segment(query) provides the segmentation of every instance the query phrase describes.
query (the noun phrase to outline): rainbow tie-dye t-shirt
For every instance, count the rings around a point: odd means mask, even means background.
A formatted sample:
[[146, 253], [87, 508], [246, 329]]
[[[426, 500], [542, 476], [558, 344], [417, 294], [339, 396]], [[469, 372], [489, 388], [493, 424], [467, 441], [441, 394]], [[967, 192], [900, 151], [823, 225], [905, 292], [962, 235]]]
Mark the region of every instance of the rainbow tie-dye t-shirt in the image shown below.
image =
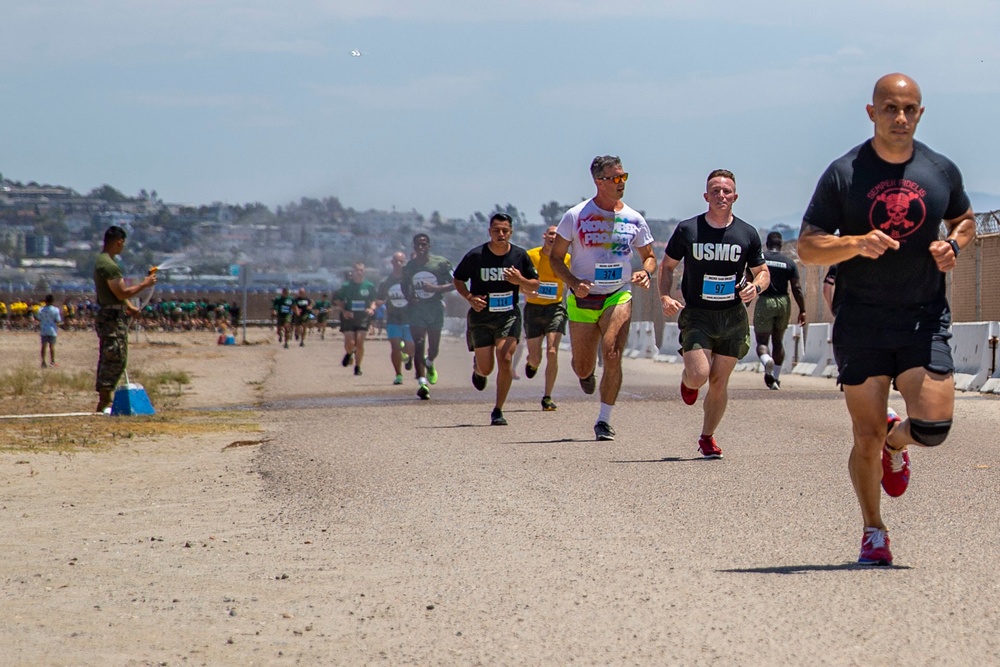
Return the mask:
[[621, 289], [630, 290], [632, 249], [650, 245], [653, 241], [648, 225], [641, 214], [624, 204], [620, 211], [607, 211], [600, 208], [591, 199], [574, 206], [565, 213], [557, 228], [557, 234], [570, 242], [569, 253], [571, 257], [570, 271], [575, 277], [593, 282], [590, 294], [609, 294]]

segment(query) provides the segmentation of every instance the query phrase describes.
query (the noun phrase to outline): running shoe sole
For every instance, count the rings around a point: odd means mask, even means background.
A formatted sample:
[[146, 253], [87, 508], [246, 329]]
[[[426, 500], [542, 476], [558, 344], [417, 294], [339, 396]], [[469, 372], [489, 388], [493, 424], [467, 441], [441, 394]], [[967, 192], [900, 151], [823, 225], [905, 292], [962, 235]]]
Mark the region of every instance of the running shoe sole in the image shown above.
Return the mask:
[[704, 439], [699, 439], [698, 450], [704, 459], [720, 459], [724, 457], [721, 450], [715, 442], [714, 438], [706, 442]]
[[557, 411], [557, 405], [552, 401], [550, 397], [544, 397], [541, 401], [542, 411]]
[[694, 405], [698, 398], [699, 390], [688, 388], [681, 380], [680, 387], [680, 394], [683, 401], [686, 405]]
[[538, 370], [538, 367], [533, 367], [526, 363], [525, 368], [525, 376], [529, 379], [534, 378]]
[[[894, 470], [893, 463], [893, 455], [886, 441], [882, 451], [882, 473], [881, 486], [889, 497], [899, 497], [906, 492], [910, 478], [911, 472], [909, 455], [905, 448], [897, 454], [903, 459], [898, 471]], [[894, 424], [902, 421], [900, 417], [890, 408], [887, 414], [888, 430], [892, 429]]]
[[473, 371], [472, 376], [472, 383], [475, 388], [479, 391], [483, 391], [487, 386], [487, 377], [480, 375]]
[[417, 396], [422, 400], [430, 400], [430, 392], [426, 385], [421, 385], [417, 391]]
[[594, 373], [586, 378], [583, 378], [579, 380], [581, 387], [585, 394], [591, 395], [595, 392], [596, 388], [596, 377]]

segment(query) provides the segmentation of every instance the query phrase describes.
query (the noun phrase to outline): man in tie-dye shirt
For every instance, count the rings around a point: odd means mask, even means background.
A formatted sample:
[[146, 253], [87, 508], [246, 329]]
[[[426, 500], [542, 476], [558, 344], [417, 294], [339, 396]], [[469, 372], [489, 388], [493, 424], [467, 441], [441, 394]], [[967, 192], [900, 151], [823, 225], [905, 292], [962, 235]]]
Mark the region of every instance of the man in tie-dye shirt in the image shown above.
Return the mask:
[[[623, 168], [619, 156], [596, 156], [591, 165], [591, 174], [598, 193], [593, 198], [580, 203], [566, 212], [557, 228], [557, 236], [551, 252], [550, 263], [557, 276], [570, 290], [567, 300], [572, 352], [572, 366], [586, 394], [593, 394], [597, 385], [595, 373], [599, 345], [603, 354], [604, 369], [600, 385], [601, 406], [594, 429], [597, 440], [614, 440], [615, 434], [609, 420], [622, 382], [621, 358], [627, 340], [631, 318], [631, 284], [648, 289], [657, 265], [652, 249], [653, 239], [644, 217], [622, 201], [628, 174]], [[632, 271], [633, 250], [640, 256], [642, 268]], [[568, 269], [563, 260], [568, 250], [572, 254]]]

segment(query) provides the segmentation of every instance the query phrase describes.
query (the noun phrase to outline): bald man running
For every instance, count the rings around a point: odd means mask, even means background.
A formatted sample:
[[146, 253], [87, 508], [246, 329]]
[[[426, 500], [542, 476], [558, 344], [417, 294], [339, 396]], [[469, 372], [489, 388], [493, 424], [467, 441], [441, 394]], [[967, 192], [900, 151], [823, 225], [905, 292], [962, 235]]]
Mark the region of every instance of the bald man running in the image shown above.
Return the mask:
[[[831, 164], [822, 176], [803, 219], [798, 244], [799, 257], [807, 264], [838, 265], [834, 303], [833, 349], [853, 426], [854, 445], [849, 458], [849, 468], [864, 525], [859, 564], [890, 565], [893, 559], [880, 508], [880, 484], [890, 497], [904, 494], [910, 477], [909, 445], [938, 446], [944, 442], [952, 425], [954, 402], [954, 364], [949, 346], [951, 315], [945, 289], [945, 275], [955, 267], [957, 256], [975, 238], [975, 218], [958, 169], [952, 162], [913, 138], [923, 112], [921, 89], [911, 77], [894, 72], [878, 80], [867, 113], [874, 126], [874, 136]], [[907, 419], [900, 419], [888, 406], [889, 389], [894, 385], [902, 395]], [[942, 221], [948, 233], [944, 239], [938, 237]]]

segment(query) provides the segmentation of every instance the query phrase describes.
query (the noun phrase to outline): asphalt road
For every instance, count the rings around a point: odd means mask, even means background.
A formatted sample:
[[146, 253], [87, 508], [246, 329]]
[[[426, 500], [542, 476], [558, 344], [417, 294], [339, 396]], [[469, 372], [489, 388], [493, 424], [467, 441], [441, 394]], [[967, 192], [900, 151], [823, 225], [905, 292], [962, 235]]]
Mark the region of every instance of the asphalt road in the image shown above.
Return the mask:
[[[759, 373], [734, 374], [728, 412], [716, 436], [726, 458], [707, 462], [696, 453], [702, 406], [686, 407], [678, 397], [680, 366], [626, 359], [624, 386], [612, 419], [617, 441], [595, 443], [592, 428], [598, 409], [597, 397], [583, 395], [563, 352], [554, 413], [540, 411], [542, 376], [515, 381], [506, 411], [509, 427], [489, 427], [494, 377], [483, 394], [469, 384], [471, 356], [457, 340], [447, 339], [438, 366], [441, 377], [428, 402], [417, 400], [415, 381], [394, 388], [385, 342], [371, 343], [362, 377], [340, 366], [340, 343], [329, 340], [288, 351], [267, 383], [266, 426], [273, 439], [254, 458], [268, 497], [283, 508], [273, 520], [285, 530], [314, 534], [318, 555], [300, 563], [326, 631], [304, 655], [329, 655], [335, 664], [500, 665], [1000, 665], [997, 536], [1000, 406], [996, 397], [958, 395], [955, 426], [946, 446], [912, 452], [913, 478], [905, 496], [883, 500], [896, 565], [888, 569], [856, 566], [862, 523], [847, 472], [850, 432], [844, 401], [831, 380], [784, 376], [780, 392], [767, 391]], [[889, 401], [902, 415], [905, 407], [896, 393]]]

